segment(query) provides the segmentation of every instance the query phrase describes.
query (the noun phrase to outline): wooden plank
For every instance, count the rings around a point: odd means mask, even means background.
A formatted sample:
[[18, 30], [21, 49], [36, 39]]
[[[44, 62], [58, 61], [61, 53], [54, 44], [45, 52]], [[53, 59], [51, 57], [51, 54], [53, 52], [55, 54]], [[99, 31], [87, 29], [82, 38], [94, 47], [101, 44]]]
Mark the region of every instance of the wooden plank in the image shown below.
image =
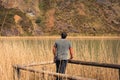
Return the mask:
[[22, 65], [25, 67], [30, 67], [35, 66], [44, 65], [53, 64], [55, 62], [51, 61], [47, 61], [49, 62], [43, 62], [37, 63], [33, 63], [26, 65]]
[[25, 67], [18, 65], [14, 65], [16, 66], [12, 66], [16, 69], [24, 70], [37, 73], [46, 74], [50, 76], [56, 76], [54, 77], [60, 76], [58, 77], [66, 78], [72, 80], [97, 80], [95, 79], [86, 78], [75, 76], [64, 74], [57, 73], [53, 72], [45, 71], [40, 70], [42, 71], [35, 70], [31, 68]]
[[90, 62], [81, 61], [75, 60], [69, 60], [68, 63], [77, 64], [84, 65], [91, 66], [104, 67], [117, 69], [120, 69], [120, 65], [116, 64], [112, 64], [104, 63]]
[[[91, 66], [104, 67], [118, 69], [120, 69], [120, 65], [116, 64], [111, 64], [105, 63], [91, 62], [82, 61], [76, 60], [68, 60], [68, 63], [77, 64], [84, 65]], [[44, 65], [53, 64], [55, 62], [52, 61], [50, 61], [48, 62], [35, 63], [30, 64], [26, 65], [22, 65], [25, 67], [35, 66]]]

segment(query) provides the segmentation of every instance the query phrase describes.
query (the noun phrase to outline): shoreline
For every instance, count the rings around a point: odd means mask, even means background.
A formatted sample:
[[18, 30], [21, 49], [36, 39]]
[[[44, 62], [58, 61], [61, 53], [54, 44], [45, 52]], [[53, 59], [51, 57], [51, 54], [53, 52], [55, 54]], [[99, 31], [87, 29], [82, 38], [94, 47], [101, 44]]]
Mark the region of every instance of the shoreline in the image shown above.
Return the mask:
[[[1, 37], [0, 38], [1, 39], [7, 39], [5, 40], [11, 39], [15, 39], [13, 40], [20, 39], [24, 39], [22, 40], [27, 39], [59, 39], [61, 37], [59, 36], [13, 36], [9, 37], [3, 36]], [[67, 39], [119, 39], [120, 41], [120, 36], [68, 36]]]

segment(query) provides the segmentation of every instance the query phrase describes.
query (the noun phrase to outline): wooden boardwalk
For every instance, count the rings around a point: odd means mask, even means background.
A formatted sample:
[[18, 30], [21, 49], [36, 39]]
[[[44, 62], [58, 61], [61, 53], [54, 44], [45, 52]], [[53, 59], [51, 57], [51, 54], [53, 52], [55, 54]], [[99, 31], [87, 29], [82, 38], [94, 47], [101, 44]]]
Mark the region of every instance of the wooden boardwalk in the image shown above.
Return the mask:
[[[34, 63], [26, 65], [13, 65], [13, 73], [14, 71], [13, 77], [14, 75], [14, 80], [20, 80], [21, 78], [20, 74], [22, 73], [19, 71], [24, 70], [29, 72], [38, 73], [39, 73], [44, 76], [45, 75], [57, 77], [61, 77], [66, 80], [66, 79], [69, 80], [95, 80], [97, 79], [86, 78], [78, 76], [70, 75], [66, 74], [62, 74], [48, 71], [40, 70], [36, 70], [30, 67], [35, 66], [45, 65], [54, 64], [54, 62], [52, 61], [48, 62], [44, 62], [38, 63]], [[42, 78], [45, 79], [45, 77]]]
[[[98, 80], [96, 79], [86, 78], [78, 76], [70, 75], [66, 74], [62, 74], [48, 71], [40, 70], [36, 70], [30, 67], [35, 66], [46, 65], [50, 64], [54, 64], [53, 61], [49, 61], [51, 62], [44, 62], [31, 64], [25, 65], [20, 66], [22, 65], [13, 65], [13, 71], [14, 69], [13, 73], [14, 71], [13, 77], [14, 75], [14, 80], [20, 80], [21, 76], [20, 75], [20, 71], [23, 70], [35, 73], [39, 73], [43, 75], [45, 75], [57, 77], [58, 76], [64, 78], [68, 80]], [[74, 60], [69, 60], [68, 63], [80, 65], [92, 66], [99, 67], [109, 68], [118, 69], [119, 79], [120, 80], [120, 65], [114, 64], [99, 63], [95, 62], [89, 62]]]

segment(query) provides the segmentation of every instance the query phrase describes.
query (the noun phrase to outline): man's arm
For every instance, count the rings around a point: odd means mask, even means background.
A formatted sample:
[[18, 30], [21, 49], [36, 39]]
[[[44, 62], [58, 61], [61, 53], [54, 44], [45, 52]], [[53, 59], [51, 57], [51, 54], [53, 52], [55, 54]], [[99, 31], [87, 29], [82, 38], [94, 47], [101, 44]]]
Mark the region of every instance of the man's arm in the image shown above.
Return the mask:
[[70, 54], [70, 59], [73, 59], [73, 49], [71, 48], [69, 48]]
[[54, 45], [53, 49], [53, 53], [54, 57], [53, 59], [55, 63], [56, 53], [56, 47]]

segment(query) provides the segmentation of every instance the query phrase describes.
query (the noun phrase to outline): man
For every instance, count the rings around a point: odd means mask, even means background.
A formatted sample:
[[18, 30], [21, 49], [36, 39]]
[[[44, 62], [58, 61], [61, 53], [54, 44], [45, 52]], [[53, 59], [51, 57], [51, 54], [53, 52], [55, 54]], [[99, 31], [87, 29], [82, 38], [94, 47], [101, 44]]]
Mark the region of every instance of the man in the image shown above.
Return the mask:
[[[53, 48], [54, 60], [56, 64], [56, 72], [59, 73], [63, 73], [64, 75], [65, 72], [68, 60], [68, 52], [68, 50], [70, 54], [70, 58], [69, 59], [73, 59], [73, 52], [70, 41], [69, 41], [65, 38], [67, 37], [67, 33], [66, 32], [62, 32], [61, 35], [61, 39], [55, 41], [55, 43]], [[58, 79], [58, 76], [56, 80], [60, 80], [62, 79]]]

